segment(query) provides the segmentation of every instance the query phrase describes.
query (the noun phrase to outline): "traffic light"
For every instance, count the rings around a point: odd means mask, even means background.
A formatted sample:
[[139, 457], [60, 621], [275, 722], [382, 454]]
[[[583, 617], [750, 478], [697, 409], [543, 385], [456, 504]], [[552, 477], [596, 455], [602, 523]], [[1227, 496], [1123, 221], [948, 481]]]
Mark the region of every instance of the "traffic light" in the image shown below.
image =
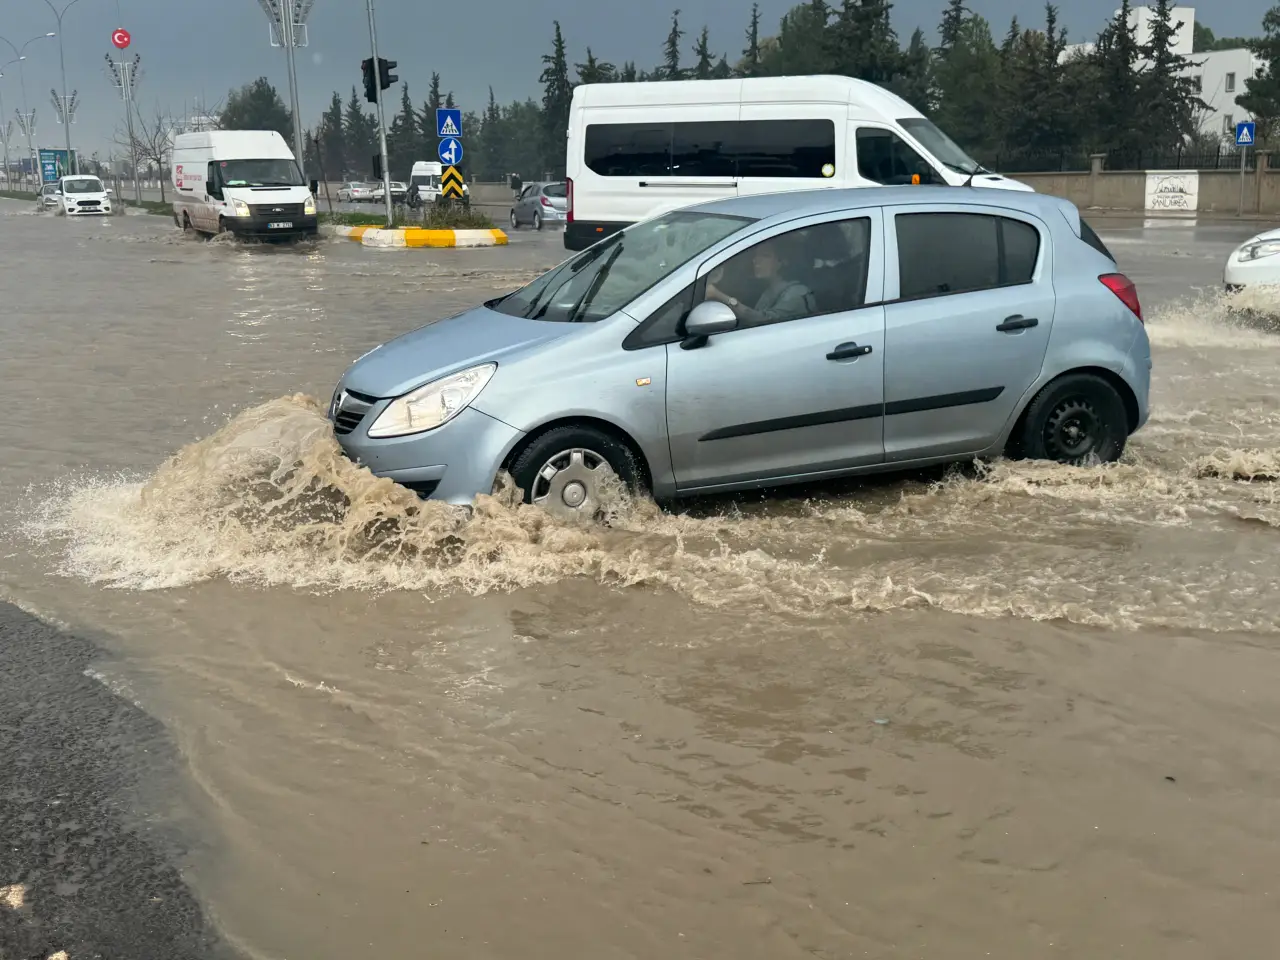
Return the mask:
[[373, 59], [369, 58], [362, 61], [362, 65], [363, 84], [366, 100], [371, 103], [376, 103], [378, 99]]
[[372, 157], [372, 162], [375, 181], [382, 181], [383, 177], [382, 158], [380, 153], [375, 153]]
[[379, 57], [378, 65], [379, 67], [379, 74], [380, 90], [388, 90], [393, 84], [399, 81], [399, 76], [390, 73], [391, 70], [397, 67], [397, 61], [390, 61]]

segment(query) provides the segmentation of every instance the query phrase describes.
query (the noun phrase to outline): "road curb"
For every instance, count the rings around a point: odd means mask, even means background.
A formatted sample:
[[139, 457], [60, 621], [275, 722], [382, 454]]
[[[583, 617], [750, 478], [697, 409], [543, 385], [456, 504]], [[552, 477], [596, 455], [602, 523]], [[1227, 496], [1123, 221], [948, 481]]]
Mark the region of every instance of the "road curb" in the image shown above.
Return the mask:
[[323, 229], [324, 235], [342, 238], [367, 246], [383, 248], [469, 248], [507, 245], [508, 236], [501, 229], [440, 229], [400, 228], [390, 229], [361, 226], [346, 226], [326, 225]]

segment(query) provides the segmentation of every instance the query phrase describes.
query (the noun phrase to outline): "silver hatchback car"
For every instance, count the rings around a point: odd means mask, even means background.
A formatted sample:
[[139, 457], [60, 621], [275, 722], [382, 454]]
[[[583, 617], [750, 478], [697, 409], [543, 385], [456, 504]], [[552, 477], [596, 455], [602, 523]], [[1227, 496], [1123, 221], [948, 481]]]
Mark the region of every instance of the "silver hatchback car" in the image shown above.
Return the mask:
[[1072, 204], [1046, 195], [972, 188], [915, 186], [745, 196], [686, 208], [640, 223], [603, 240], [513, 293], [402, 336], [364, 355], [346, 371], [333, 396], [329, 415], [347, 456], [425, 495], [462, 505], [493, 489], [498, 473], [508, 470], [529, 500], [560, 514], [595, 513], [612, 476], [662, 499], [1009, 454], [1072, 463], [1115, 460], [1147, 417], [1151, 354], [1135, 288]]
[[563, 225], [567, 217], [567, 188], [565, 182], [526, 183], [513, 204], [509, 216], [511, 228], [517, 229], [522, 225], [527, 224], [540, 231], [543, 226], [552, 224]]

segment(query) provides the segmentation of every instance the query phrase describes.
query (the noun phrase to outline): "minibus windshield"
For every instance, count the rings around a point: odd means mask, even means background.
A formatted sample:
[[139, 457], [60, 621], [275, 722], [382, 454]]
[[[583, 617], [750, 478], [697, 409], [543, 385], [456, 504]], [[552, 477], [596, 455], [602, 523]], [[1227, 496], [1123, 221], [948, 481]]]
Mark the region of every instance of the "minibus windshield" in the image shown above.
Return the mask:
[[928, 119], [922, 117], [898, 119], [898, 123], [940, 162], [953, 171], [966, 175], [989, 172], [970, 157], [949, 137]]

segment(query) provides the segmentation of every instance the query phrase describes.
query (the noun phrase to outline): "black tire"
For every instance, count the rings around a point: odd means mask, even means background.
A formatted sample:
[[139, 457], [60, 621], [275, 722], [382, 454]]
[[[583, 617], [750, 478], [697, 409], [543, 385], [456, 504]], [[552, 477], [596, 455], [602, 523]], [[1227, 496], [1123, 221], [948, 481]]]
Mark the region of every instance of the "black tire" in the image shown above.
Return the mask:
[[509, 220], [510, 226], [512, 230], [517, 230], [519, 227], [519, 222], [514, 208], [510, 211]]
[[533, 438], [510, 463], [509, 471], [522, 493], [526, 503], [534, 503], [546, 482], [540, 478], [539, 471], [556, 457], [574, 450], [584, 450], [595, 454], [604, 460], [629, 491], [636, 493], [642, 489], [644, 472], [639, 458], [627, 443], [610, 434], [592, 427], [580, 425], [567, 425], [551, 428]]
[[1023, 417], [1021, 429], [1013, 439], [1012, 449], [1021, 457], [1078, 465], [1096, 461], [1115, 462], [1123, 453], [1129, 432], [1128, 416], [1123, 400], [1114, 386], [1096, 375], [1080, 373], [1067, 375], [1048, 384], [1032, 401]]
[[532, 226], [535, 231], [541, 231], [543, 224], [542, 218], [540, 212], [535, 210], [532, 221]]

